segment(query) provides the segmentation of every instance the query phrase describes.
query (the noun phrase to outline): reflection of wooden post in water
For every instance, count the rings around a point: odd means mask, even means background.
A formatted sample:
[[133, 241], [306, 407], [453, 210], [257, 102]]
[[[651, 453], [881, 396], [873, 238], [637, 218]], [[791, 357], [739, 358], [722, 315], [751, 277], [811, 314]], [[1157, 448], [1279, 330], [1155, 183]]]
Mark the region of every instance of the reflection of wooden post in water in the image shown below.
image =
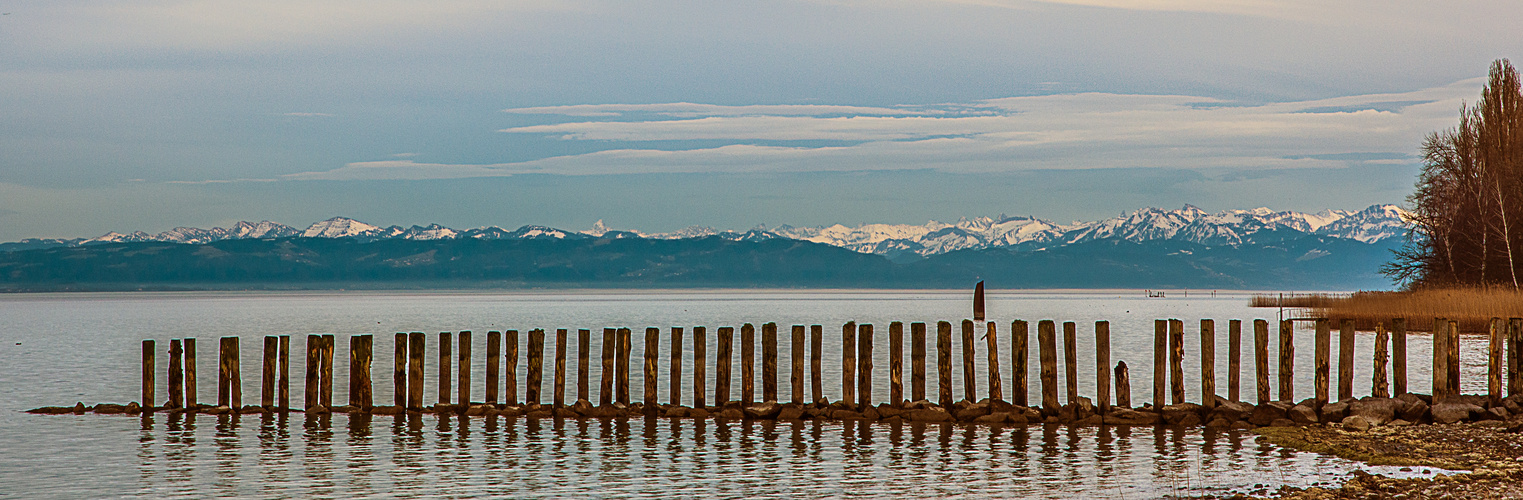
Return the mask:
[[1330, 356], [1330, 321], [1325, 318], [1318, 318], [1315, 323], [1314, 364], [1314, 397], [1319, 410], [1322, 404], [1326, 404], [1329, 400]]
[[927, 349], [926, 340], [926, 324], [922, 322], [915, 322], [910, 325], [911, 329], [911, 401], [917, 401], [926, 400], [926, 360]]
[[[275, 403], [276, 352], [278, 348], [278, 337], [266, 335], [263, 342], [261, 381], [261, 400], [260, 405], [265, 408], [272, 408]], [[175, 343], [171, 343], [171, 363], [174, 363], [174, 353]], [[174, 390], [171, 386], [171, 394], [173, 399]]]
[[989, 399], [996, 401], [1004, 401], [998, 356], [997, 329], [995, 322], [986, 322], [986, 338], [989, 391]]
[[1172, 404], [1180, 404], [1185, 402], [1184, 379], [1182, 361], [1184, 352], [1183, 345], [1183, 336], [1184, 330], [1182, 320], [1170, 319], [1168, 324], [1170, 341], [1170, 365], [1171, 398]]
[[155, 392], [155, 361], [156, 351], [154, 340], [143, 340], [141, 358], [142, 379], [141, 394], [141, 406], [145, 412], [151, 412], [154, 406]]
[[1131, 408], [1131, 403], [1130, 398], [1131, 390], [1128, 367], [1124, 361], [1121, 361], [1116, 364], [1115, 371], [1116, 397], [1116, 405], [1125, 408]]
[[169, 353], [168, 382], [168, 408], [180, 408], [184, 406], [183, 399], [183, 373], [182, 368], [183, 348], [181, 339], [171, 339]]
[[1383, 323], [1377, 323], [1373, 358], [1374, 372], [1372, 380], [1372, 396], [1382, 398], [1390, 397], [1387, 375], [1388, 357], [1388, 334]]
[[681, 383], [683, 351], [683, 339], [684, 329], [680, 327], [671, 327], [670, 361], [669, 404], [676, 405], [681, 405]]
[[805, 325], [793, 325], [791, 329], [790, 374], [791, 402], [795, 404], [803, 404], [805, 396], [805, 374], [804, 370], [806, 349], [805, 340]]
[[1354, 362], [1355, 332], [1354, 321], [1350, 319], [1343, 319], [1340, 325], [1339, 377], [1339, 401], [1345, 400], [1353, 397], [1353, 379], [1354, 373], [1353, 366]]
[[644, 353], [644, 369], [643, 374], [644, 390], [642, 394], [642, 400], [646, 410], [653, 409], [659, 402], [657, 388], [658, 383], [657, 362], [659, 346], [659, 328], [653, 327], [647, 327], [644, 338], [645, 342]]
[[439, 372], [437, 376], [438, 382], [438, 392], [436, 403], [446, 405], [450, 403], [450, 394], [452, 378], [451, 370], [452, 348], [452, 332], [440, 332], [439, 337]]
[[408, 356], [408, 333], [397, 333], [393, 336], [395, 341], [394, 352], [394, 405], [399, 408], [406, 408], [406, 395], [408, 395], [406, 365]]
[[1095, 321], [1095, 341], [1097, 376], [1096, 389], [1096, 404], [1102, 415], [1109, 412], [1111, 405], [1111, 387], [1110, 338], [1109, 325], [1108, 321]]
[[1024, 320], [1013, 320], [1011, 328], [1012, 369], [1012, 392], [1011, 401], [1013, 405], [1028, 406], [1028, 350], [1029, 331], [1028, 323]]
[[[472, 331], [461, 331], [458, 335], [458, 343], [456, 364], [457, 368], [456, 382], [457, 386], [457, 404], [469, 406], [472, 402], [471, 393], [471, 367]], [[563, 369], [565, 360], [559, 359], [559, 366]], [[560, 331], [560, 339], [564, 338], [564, 331]], [[565, 349], [562, 343], [560, 351]]]
[[[601, 349], [600, 394], [599, 392], [600, 405], [610, 405], [614, 400], [613, 390], [614, 386], [615, 356], [618, 342], [616, 330], [612, 328], [604, 328]], [[516, 365], [516, 361], [509, 361], [510, 366]], [[510, 352], [516, 352], [516, 349], [510, 348]], [[508, 375], [510, 382], [512, 381], [512, 375]]]
[[1055, 323], [1051, 320], [1040, 320], [1038, 327], [1038, 337], [1040, 356], [1040, 373], [1042, 392], [1042, 403], [1043, 411], [1050, 415], [1055, 414], [1059, 409], [1057, 381], [1057, 363]]
[[421, 409], [423, 405], [424, 377], [425, 334], [421, 332], [410, 332], [408, 338], [408, 393], [407, 408], [412, 409]]
[[963, 381], [965, 400], [972, 402], [978, 401], [976, 386], [975, 348], [974, 339], [974, 322], [964, 319], [961, 326], [962, 338], [961, 345], [963, 368]]
[[[185, 377], [184, 381], [186, 408], [194, 408], [198, 406], [197, 382], [196, 369], [196, 342], [194, 338], [187, 338], [182, 340], [184, 351], [184, 371]], [[284, 353], [285, 340], [285, 336], [282, 336], [282, 353]], [[283, 399], [282, 406], [286, 405]], [[284, 362], [284, 354], [281, 361]]]
[[1228, 399], [1235, 403], [1240, 401], [1241, 344], [1242, 324], [1241, 320], [1233, 319], [1229, 321], [1229, 345], [1228, 376], [1229, 392]]
[[1202, 389], [1201, 404], [1208, 408], [1216, 407], [1215, 360], [1215, 341], [1214, 320], [1208, 319], [1200, 319]]
[[741, 328], [741, 399], [742, 404], [749, 405], [754, 402], [755, 360], [755, 327], [750, 323], [744, 323]]
[[1294, 402], [1293, 377], [1294, 346], [1293, 341], [1293, 323], [1289, 320], [1281, 320], [1279, 331], [1279, 364], [1278, 379], [1279, 385], [1278, 389], [1279, 400], [1283, 402]]
[[1166, 403], [1165, 389], [1167, 381], [1167, 359], [1166, 355], [1167, 349], [1167, 321], [1162, 319], [1154, 320], [1154, 353], [1153, 376], [1153, 406], [1159, 411]]
[[944, 407], [950, 407], [953, 403], [951, 381], [951, 323], [944, 321], [938, 321], [937, 339], [938, 387], [938, 403]]
[[842, 401], [849, 404], [855, 401], [856, 343], [857, 325], [853, 320], [843, 325], [842, 330], [842, 348], [843, 352], [842, 361]]
[[705, 408], [707, 399], [706, 390], [707, 369], [706, 338], [706, 327], [698, 326], [693, 328], [694, 356], [694, 362], [693, 383], [694, 391], [693, 395], [695, 408]]
[[819, 402], [823, 397], [822, 358], [823, 326], [818, 324], [810, 325], [810, 362], [811, 376], [810, 378], [812, 402]]
[[[486, 339], [485, 379], [486, 385], [484, 398], [486, 404], [496, 405], [498, 401], [500, 382], [501, 336], [501, 331], [488, 331]], [[586, 352], [583, 348], [581, 361], [581, 365], [584, 369], [586, 365]], [[578, 388], [584, 393], [586, 388], [583, 386]], [[585, 393], [580, 395], [585, 398]]]
[[1255, 371], [1257, 404], [1261, 405], [1271, 401], [1271, 396], [1269, 377], [1268, 340], [1268, 326], [1267, 321], [1257, 318], [1254, 322], [1255, 360]]
[[865, 409], [871, 406], [871, 393], [872, 381], [871, 377], [873, 341], [873, 324], [863, 324], [858, 327], [859, 336], [858, 341], [858, 371], [857, 376], [858, 386], [859, 408]]
[[730, 392], [732, 347], [734, 331], [734, 327], [719, 327], [717, 332], [718, 337], [716, 357], [715, 393], [714, 394], [715, 406], [724, 406], [729, 402]]
[[1431, 332], [1432, 350], [1432, 401], [1436, 403], [1446, 398], [1449, 386], [1448, 379], [1448, 362], [1447, 358], [1448, 352], [1446, 336], [1447, 336], [1447, 321], [1440, 318], [1435, 318]]
[[777, 363], [778, 359], [777, 346], [777, 325], [771, 321], [762, 326], [762, 371], [763, 401], [774, 402], [778, 400], [777, 394], [778, 390]]
[[889, 404], [898, 405], [903, 402], [903, 378], [902, 374], [903, 340], [903, 323], [898, 321], [890, 322], [889, 331], [889, 367], [890, 393]]

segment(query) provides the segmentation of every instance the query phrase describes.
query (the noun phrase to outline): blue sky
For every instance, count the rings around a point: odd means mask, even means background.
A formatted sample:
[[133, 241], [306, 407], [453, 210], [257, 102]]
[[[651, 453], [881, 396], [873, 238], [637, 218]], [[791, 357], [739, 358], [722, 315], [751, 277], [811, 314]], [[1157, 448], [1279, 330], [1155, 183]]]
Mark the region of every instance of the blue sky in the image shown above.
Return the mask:
[[1007, 213], [1065, 221], [1105, 217], [1145, 206], [1316, 210], [1403, 201], [1417, 168], [1412, 156], [1426, 133], [1454, 125], [1461, 102], [1475, 100], [1489, 62], [1523, 53], [1522, 2], [1192, 0], [663, 2], [139, 1], [0, 1], [0, 167], [0, 239], [93, 236], [109, 230], [149, 230], [266, 219], [298, 226], [340, 214], [383, 225], [440, 223], [454, 227], [539, 224], [581, 229], [602, 218], [612, 226], [657, 231], [697, 224], [740, 229], [762, 224], [901, 223]]

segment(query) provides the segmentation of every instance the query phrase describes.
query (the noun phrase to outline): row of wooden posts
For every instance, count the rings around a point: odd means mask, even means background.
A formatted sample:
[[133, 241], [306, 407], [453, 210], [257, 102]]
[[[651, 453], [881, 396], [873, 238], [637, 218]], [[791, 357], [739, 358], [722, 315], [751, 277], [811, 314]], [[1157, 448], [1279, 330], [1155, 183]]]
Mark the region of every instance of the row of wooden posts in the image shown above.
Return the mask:
[[[1155, 320], [1153, 404], [1184, 403], [1184, 323], [1179, 320]], [[872, 404], [874, 326], [849, 322], [842, 327], [842, 400], [865, 406]], [[1389, 397], [1407, 393], [1407, 321], [1399, 318], [1376, 328], [1372, 396]], [[1523, 392], [1523, 364], [1518, 361], [1523, 340], [1523, 319], [1493, 320], [1489, 334], [1488, 395], [1501, 399], [1505, 334], [1507, 396]], [[518, 404], [519, 331], [487, 332], [485, 404], [497, 404], [500, 387], [505, 404]], [[423, 408], [425, 333], [395, 333], [394, 405], [414, 409]], [[604, 328], [599, 403], [630, 403], [629, 377], [632, 334], [630, 328]], [[455, 354], [450, 331], [439, 336], [438, 403], [449, 404], [453, 385], [456, 403], [471, 403], [471, 331], [461, 331]], [[806, 326], [792, 326], [791, 403], [804, 403], [805, 366], [809, 366], [810, 402], [824, 399], [821, 373], [822, 325], [808, 326], [809, 362], [805, 363]], [[1097, 394], [1094, 403], [1104, 413], [1112, 404], [1112, 375], [1114, 371], [1115, 405], [1131, 407], [1129, 373], [1124, 361], [1111, 366], [1109, 321], [1095, 322]], [[334, 334], [307, 336], [305, 408], [332, 407]], [[289, 408], [289, 335], [265, 336], [260, 407]], [[1459, 393], [1458, 323], [1437, 319], [1433, 331], [1433, 394], [1439, 398]], [[196, 342], [190, 338], [170, 340], [167, 408], [196, 407]], [[372, 335], [350, 336], [349, 405], [367, 409], [374, 406], [371, 377]], [[1056, 322], [1044, 319], [1038, 323], [1041, 407], [1052, 412], [1058, 408]], [[222, 337], [219, 345], [218, 406], [242, 407], [238, 337]], [[1010, 403], [1027, 406], [1028, 322], [1012, 321]], [[729, 403], [735, 327], [720, 327], [715, 361], [714, 405]], [[952, 405], [952, 323], [937, 322], [936, 347], [939, 405]], [[1203, 318], [1200, 322], [1202, 405], [1215, 406], [1215, 321]], [[1279, 401], [1294, 402], [1294, 323], [1286, 319], [1279, 326]], [[777, 324], [762, 324], [762, 401], [778, 401]], [[911, 401], [926, 399], [927, 324], [911, 323]], [[540, 404], [546, 331], [528, 330], [526, 402]], [[1330, 322], [1319, 318], [1315, 324], [1315, 400], [1329, 401]], [[1253, 320], [1257, 403], [1270, 402], [1268, 322]], [[1355, 331], [1352, 321], [1343, 321], [1340, 328], [1338, 400], [1353, 397]], [[903, 401], [903, 322], [889, 324], [889, 402]], [[747, 323], [740, 328], [741, 403], [754, 403], [755, 327]], [[706, 327], [694, 327], [693, 402], [696, 407], [708, 406]], [[644, 334], [644, 404], [656, 404], [660, 329], [651, 327]], [[961, 323], [964, 398], [978, 401], [974, 321]], [[1078, 401], [1077, 330], [1075, 322], [1062, 323], [1067, 404]], [[1005, 401], [995, 322], [986, 323], [988, 398]], [[684, 328], [671, 327], [668, 402], [681, 405]], [[1228, 401], [1239, 402], [1242, 321], [1229, 321]], [[555, 330], [553, 405], [564, 406], [568, 329]], [[589, 399], [590, 329], [577, 330], [577, 399]], [[155, 340], [143, 340], [143, 402], [155, 402]], [[1385, 377], [1389, 358], [1394, 389]], [[453, 360], [458, 381], [450, 380]]]

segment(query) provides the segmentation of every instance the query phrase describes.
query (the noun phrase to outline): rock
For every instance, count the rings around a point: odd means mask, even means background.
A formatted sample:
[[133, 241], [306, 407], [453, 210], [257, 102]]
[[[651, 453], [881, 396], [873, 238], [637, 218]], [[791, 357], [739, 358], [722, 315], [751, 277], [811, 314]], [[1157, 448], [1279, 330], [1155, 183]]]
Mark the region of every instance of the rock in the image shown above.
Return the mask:
[[678, 406], [669, 408], [664, 411], [663, 415], [668, 418], [680, 418], [689, 417], [688, 408]]
[[686, 412], [689, 417], [701, 419], [705, 419], [710, 417], [711, 413], [707, 410], [703, 408], [689, 408]]
[[763, 419], [768, 420], [775, 419], [782, 409], [780, 404], [773, 402], [765, 402], [746, 406], [743, 410], [745, 416], [754, 419]]
[[484, 416], [488, 409], [496, 409], [485, 405], [474, 405], [467, 409], [465, 413], [468, 416]]
[[1360, 416], [1373, 425], [1382, 425], [1396, 418], [1398, 412], [1409, 404], [1399, 399], [1369, 397], [1350, 404], [1348, 415], [1353, 416]]
[[837, 409], [830, 412], [830, 418], [838, 420], [865, 420], [862, 414], [853, 410], [843, 409]]
[[1387, 423], [1386, 425], [1396, 427], [1401, 427], [1408, 426], [1412, 425], [1412, 422], [1406, 420], [1400, 419], [1396, 419]]
[[1253, 424], [1262, 426], [1269, 425], [1276, 419], [1288, 418], [1288, 411], [1291, 406], [1286, 403], [1276, 401], [1272, 401], [1255, 407], [1247, 420]]
[[[1202, 405], [1191, 403], [1180, 403], [1182, 404], [1168, 405], [1161, 408], [1164, 421], [1173, 425], [1198, 425], [1202, 422], [1201, 418], [1201, 414], [1206, 408]], [[1194, 423], [1186, 423], [1187, 418]]]
[[573, 410], [585, 415], [587, 410], [591, 409], [593, 406], [588, 400], [584, 399], [578, 399], [571, 407]]
[[1238, 420], [1231, 424], [1230, 428], [1235, 429], [1252, 429], [1256, 427], [1255, 425], [1249, 422], [1242, 420]]
[[1502, 407], [1492, 407], [1494, 408], [1487, 409], [1481, 412], [1476, 416], [1477, 420], [1506, 420], [1508, 413], [1506, 409]]
[[[524, 414], [522, 408], [511, 406], [506, 406], [498, 410], [498, 414], [504, 418], [513, 417], [518, 417]], [[612, 416], [617, 412], [614, 409], [605, 407], [609, 414], [608, 416]], [[586, 416], [593, 416], [591, 415], [583, 414]]]
[[1309, 407], [1298, 404], [1290, 409], [1287, 413], [1288, 418], [1297, 424], [1304, 425], [1318, 422], [1317, 413]]
[[1293, 421], [1289, 419], [1285, 418], [1276, 419], [1269, 424], [1270, 427], [1295, 427], [1297, 424]]
[[1371, 426], [1371, 422], [1364, 417], [1357, 415], [1352, 415], [1342, 419], [1341, 424], [1344, 429], [1348, 431], [1364, 432], [1369, 430]]
[[930, 408], [921, 408], [912, 410], [906, 413], [909, 420], [919, 422], [945, 422], [953, 420], [952, 416], [945, 410], [941, 408], [932, 407]]
[[547, 419], [553, 416], [552, 412], [547, 408], [541, 408], [539, 409], [533, 410], [525, 414], [525, 417], [532, 419]]
[[860, 412], [862, 415], [863, 420], [870, 421], [875, 421], [879, 419], [880, 415], [876, 408], [869, 407], [865, 410]]
[[1255, 408], [1253, 405], [1241, 402], [1232, 402], [1223, 398], [1217, 397], [1218, 401], [1217, 407], [1212, 412], [1212, 419], [1221, 418], [1229, 421], [1246, 420], [1253, 412]]
[[53, 415], [73, 413], [74, 409], [73, 407], [58, 406], [46, 406], [33, 409], [27, 411], [27, 413]]
[[[573, 410], [584, 416], [596, 418], [609, 418], [617, 416], [620, 410], [612, 406], [606, 405], [605, 406], [589, 407]], [[505, 414], [510, 411], [516, 412], [516, 409], [510, 408], [503, 410]]]
[[1147, 412], [1124, 408], [1113, 408], [1109, 414], [1104, 416], [1103, 421], [1106, 424], [1117, 425], [1155, 425], [1160, 421], [1160, 416], [1154, 412]]
[[1023, 426], [1028, 425], [1029, 421], [1028, 417], [1023, 413], [1011, 413], [1008, 418], [1008, 422], [1012, 425], [1017, 426]]
[[[971, 403], [955, 412], [956, 419], [960, 421], [973, 421], [979, 417], [990, 414], [989, 405], [985, 403]], [[960, 403], [958, 406], [962, 406]]]
[[1348, 414], [1350, 404], [1343, 402], [1336, 402], [1323, 405], [1320, 412], [1320, 421], [1324, 423], [1341, 422]]
[[1519, 394], [1504, 399], [1502, 406], [1508, 410], [1510, 414], [1523, 414], [1523, 398], [1520, 398], [1523, 394]]
[[82, 415], [90, 409], [81, 402], [77, 402], [76, 405], [71, 408], [72, 413], [78, 415]]
[[1408, 401], [1408, 404], [1398, 413], [1397, 418], [1411, 422], [1422, 422], [1429, 412], [1430, 406], [1421, 400], [1416, 398], [1411, 398], [1415, 401]]
[[1217, 428], [1226, 428], [1231, 426], [1232, 422], [1224, 418], [1217, 416], [1212, 420], [1206, 423], [1206, 427]]
[[1016, 408], [1020, 408], [1025, 417], [1028, 422], [1036, 422], [1042, 420], [1042, 414], [1039, 409], [1031, 407], [1021, 407], [1017, 406]]
[[118, 414], [125, 413], [126, 407], [122, 405], [112, 404], [99, 404], [95, 406], [93, 411], [98, 414]]
[[567, 407], [562, 407], [560, 408], [555, 408], [553, 411], [554, 416], [557, 418], [578, 418], [579, 414], [573, 410]]
[[138, 403], [134, 402], [130, 402], [130, 403], [126, 405], [124, 409], [125, 413], [132, 414], [136, 414], [142, 411]]
[[744, 418], [744, 414], [741, 410], [734, 408], [727, 408], [723, 410], [713, 413], [713, 417], [717, 419], [732, 420], [740, 420]]
[[1188, 413], [1181, 419], [1173, 424], [1186, 427], [1193, 427], [1201, 425], [1202, 421], [1198, 413]]
[[786, 420], [790, 421], [802, 419], [804, 413], [803, 409], [795, 406], [789, 406], [782, 408], [776, 418], [779, 420]]
[[892, 417], [903, 415], [906, 410], [889, 405], [885, 404], [879, 406], [875, 409], [881, 418], [886, 419]]
[[1070, 425], [1077, 426], [1098, 426], [1104, 423], [1103, 417], [1100, 415], [1090, 415], [1084, 418], [1075, 420], [1069, 423]]
[[1440, 423], [1449, 424], [1458, 422], [1469, 419], [1473, 416], [1483, 412], [1485, 410], [1479, 406], [1472, 404], [1463, 402], [1457, 399], [1449, 399], [1432, 406], [1430, 412], [1435, 423]]
[[1095, 414], [1095, 408], [1090, 398], [1081, 396], [1075, 401], [1075, 402], [1069, 404], [1073, 407], [1074, 419], [1079, 420], [1085, 419]]
[[1010, 414], [1005, 412], [999, 412], [995, 413], [992, 413], [975, 418], [974, 422], [986, 424], [1002, 424], [1007, 422], [1010, 418]]

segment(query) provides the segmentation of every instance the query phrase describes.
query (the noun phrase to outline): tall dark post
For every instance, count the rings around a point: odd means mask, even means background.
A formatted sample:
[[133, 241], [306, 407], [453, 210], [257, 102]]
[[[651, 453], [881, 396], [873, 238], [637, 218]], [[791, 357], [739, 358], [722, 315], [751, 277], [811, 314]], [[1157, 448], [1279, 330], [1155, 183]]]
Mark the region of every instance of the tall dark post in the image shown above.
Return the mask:
[[541, 393], [543, 378], [544, 329], [537, 328], [528, 332], [527, 371], [526, 375], [525, 404], [532, 405], [542, 404]]
[[590, 381], [590, 329], [578, 329], [578, 363], [577, 396], [578, 401], [585, 400], [591, 403], [591, 397], [589, 385]]
[[1202, 404], [1208, 408], [1216, 407], [1215, 362], [1215, 339], [1214, 320], [1200, 319], [1202, 387]]
[[[279, 335], [278, 340], [278, 405], [280, 410], [284, 411], [290, 409], [289, 378], [290, 335]], [[193, 358], [193, 339], [187, 339], [187, 354]], [[191, 359], [187, 357], [187, 367], [190, 368]], [[193, 386], [188, 380], [188, 388]]]
[[1293, 376], [1294, 346], [1293, 340], [1294, 328], [1292, 320], [1281, 320], [1279, 331], [1279, 368], [1278, 375], [1279, 389], [1278, 393], [1280, 401], [1294, 403]]
[[1388, 351], [1388, 335], [1383, 323], [1377, 323], [1374, 351], [1373, 355], [1374, 373], [1372, 381], [1372, 396], [1382, 398], [1390, 397], [1389, 386], [1387, 379]]
[[373, 353], [373, 335], [355, 335], [350, 337], [350, 376], [349, 405], [368, 411], [374, 406], [371, 372]]
[[953, 403], [951, 381], [951, 323], [944, 321], [938, 321], [937, 342], [938, 382], [938, 404], [949, 409]]
[[451, 365], [453, 340], [451, 332], [439, 332], [439, 357], [438, 392], [436, 403], [442, 405], [450, 404], [452, 384], [452, 374]]
[[998, 356], [997, 333], [997, 327], [995, 322], [987, 322], [985, 336], [987, 351], [989, 398], [993, 401], [1003, 401], [1004, 399]]
[[1229, 321], [1229, 351], [1228, 370], [1229, 400], [1235, 403], [1240, 402], [1241, 343], [1242, 325], [1241, 320], [1233, 319]]
[[980, 281], [976, 284], [973, 307], [973, 321], [985, 321], [985, 303], [984, 282]]
[[304, 399], [304, 408], [311, 409], [320, 406], [319, 399], [321, 379], [320, 381], [322, 340], [321, 335], [317, 334], [309, 334], [305, 343], [306, 353]]
[[747, 406], [755, 401], [754, 397], [755, 335], [755, 327], [749, 323], [744, 323], [741, 328], [741, 402]]
[[142, 362], [141, 367], [142, 371], [141, 404], [144, 412], [152, 412], [155, 405], [155, 384], [156, 368], [155, 363], [156, 349], [154, 340], [142, 340]]
[[[504, 368], [503, 372], [504, 386], [504, 400], [507, 405], [519, 405], [518, 390], [519, 385], [517, 375], [519, 363], [519, 330], [506, 330], [504, 334]], [[611, 377], [611, 355], [604, 358], [605, 377]], [[609, 341], [607, 329], [605, 330], [605, 341]], [[605, 344], [605, 349], [609, 348], [610, 344]], [[604, 394], [612, 394], [605, 390]]]
[[1063, 322], [1064, 359], [1067, 404], [1076, 404], [1079, 397], [1077, 383], [1077, 365], [1076, 324], [1072, 322]]
[[1057, 413], [1060, 407], [1058, 400], [1056, 335], [1055, 324], [1052, 320], [1041, 320], [1038, 325], [1038, 336], [1040, 365], [1040, 373], [1042, 392], [1042, 405], [1044, 413], [1048, 415], [1053, 415]]
[[618, 384], [617, 392], [618, 402], [626, 405], [630, 403], [630, 358], [632, 351], [632, 330], [628, 328], [619, 328], [617, 332], [618, 338], [618, 357], [616, 361], [618, 366], [617, 380]]
[[553, 371], [552, 402], [555, 408], [565, 407], [566, 368], [569, 330], [565, 329], [557, 329], [555, 340], [555, 355]]
[[1128, 367], [1124, 361], [1119, 361], [1115, 367], [1116, 405], [1123, 408], [1131, 408], [1131, 390]]
[[320, 374], [320, 393], [319, 404], [325, 408], [332, 408], [333, 382], [333, 359], [335, 348], [335, 335], [325, 333], [322, 337], [320, 356], [321, 365]]
[[1257, 404], [1262, 405], [1272, 400], [1269, 378], [1268, 335], [1268, 325], [1266, 320], [1256, 319], [1254, 323], [1255, 358], [1255, 373]]
[[183, 350], [181, 339], [171, 339], [169, 353], [168, 382], [168, 408], [184, 408], [183, 382], [184, 380], [182, 368]]
[[425, 334], [421, 332], [410, 332], [408, 339], [408, 394], [407, 405], [408, 409], [419, 410], [423, 409], [425, 344], [426, 340]]
[[1172, 404], [1180, 404], [1185, 402], [1185, 395], [1182, 360], [1184, 352], [1183, 343], [1184, 328], [1182, 320], [1169, 319], [1171, 394]]
[[458, 333], [457, 365], [457, 404], [468, 406], [472, 403], [471, 386], [472, 331], [462, 331]]
[[1461, 375], [1460, 366], [1458, 322], [1451, 319], [1448, 323], [1448, 351], [1449, 372], [1448, 379], [1450, 386], [1448, 394], [1452, 396], [1456, 396], [1461, 394]]
[[1315, 355], [1314, 368], [1315, 372], [1314, 387], [1314, 397], [1319, 407], [1329, 401], [1330, 355], [1330, 322], [1324, 318], [1319, 318], [1315, 325]]
[[858, 404], [859, 408], [865, 409], [871, 406], [871, 391], [872, 383], [871, 371], [873, 366], [872, 361], [873, 339], [873, 324], [863, 324], [858, 327], [858, 378]]
[[856, 400], [855, 390], [856, 386], [856, 344], [857, 324], [852, 321], [843, 325], [842, 332], [842, 401], [849, 405]]
[[1392, 358], [1393, 398], [1407, 393], [1407, 369], [1408, 365], [1407, 346], [1407, 327], [1405, 318], [1393, 318], [1392, 323]]
[[1448, 381], [1449, 370], [1448, 372], [1447, 321], [1435, 317], [1432, 333], [1432, 354], [1433, 358], [1432, 375], [1432, 398], [1435, 403], [1447, 398], [1450, 385]]
[[[196, 343], [194, 338], [185, 338], [182, 342], [184, 347], [185, 395], [187, 408], [197, 408], [198, 400], [196, 369]], [[282, 364], [285, 360], [284, 349], [285, 343], [283, 339], [282, 344]], [[282, 406], [287, 406], [283, 399]], [[284, 364], [281, 369], [284, 370]]]
[[642, 393], [642, 400], [647, 410], [654, 408], [659, 402], [657, 390], [658, 385], [657, 363], [659, 352], [659, 328], [647, 326], [644, 337], [644, 370], [642, 374], [644, 389]]
[[911, 378], [912, 396], [912, 401], [921, 401], [926, 399], [926, 358], [927, 350], [926, 339], [927, 333], [926, 324], [922, 322], [911, 323], [911, 366], [912, 374]]
[[1161, 409], [1166, 403], [1165, 389], [1167, 382], [1167, 343], [1168, 337], [1166, 320], [1159, 319], [1154, 321], [1154, 353], [1153, 376], [1153, 402], [1155, 409]]
[[790, 380], [792, 392], [791, 402], [795, 404], [803, 404], [805, 397], [805, 374], [804, 370], [806, 349], [805, 342], [805, 325], [793, 325], [791, 331], [791, 371]]
[[669, 396], [669, 405], [681, 405], [681, 383], [683, 352], [683, 339], [684, 329], [680, 327], [671, 327], [671, 334], [669, 375], [670, 379]]
[[[228, 360], [229, 348], [229, 337], [224, 337], [219, 339], [218, 361], [218, 389], [217, 406], [230, 406], [230, 378], [229, 376], [230, 364]], [[151, 406], [151, 400], [144, 405]]]
[[732, 350], [732, 345], [734, 337], [734, 327], [718, 327], [717, 332], [717, 344], [715, 374], [715, 392], [714, 397], [716, 406], [725, 406], [730, 400], [730, 394]]
[[[261, 381], [261, 406], [267, 409], [275, 407], [276, 360], [278, 345], [278, 337], [270, 335], [266, 335], [263, 342]], [[174, 349], [177, 345], [178, 341], [172, 341], [171, 348], [171, 365], [173, 370], [175, 360]], [[171, 394], [174, 394], [173, 381], [173, 375], [171, 375]]]
[[601, 362], [600, 385], [600, 405], [609, 405], [614, 401], [615, 373], [615, 360], [618, 342], [616, 328], [604, 328], [601, 346]]
[[397, 333], [393, 336], [395, 341], [394, 354], [394, 405], [399, 408], [405, 408], [407, 403], [406, 397], [409, 392], [407, 385], [407, 375], [406, 368], [409, 357], [408, 350], [409, 337], [407, 333]]
[[1499, 405], [1504, 396], [1502, 392], [1502, 384], [1503, 370], [1502, 366], [1503, 356], [1503, 336], [1505, 329], [1500, 318], [1491, 318], [1489, 325], [1488, 370], [1488, 393], [1492, 406]]
[[1096, 321], [1095, 325], [1097, 381], [1097, 405], [1102, 415], [1108, 413], [1111, 406], [1111, 383], [1110, 342], [1109, 321]]
[[[497, 405], [501, 381], [500, 377], [501, 353], [501, 331], [488, 331], [487, 336], [485, 378], [486, 383], [485, 394], [485, 403], [491, 405]], [[585, 358], [583, 363], [585, 367]]]
[[963, 384], [965, 400], [972, 402], [978, 401], [976, 388], [977, 384], [975, 360], [975, 345], [974, 322], [964, 319], [961, 325], [961, 345], [963, 368]]
[[1028, 379], [1029, 327], [1026, 320], [1013, 320], [1011, 328], [1012, 369], [1012, 403], [1019, 406], [1029, 406], [1028, 399], [1029, 386]]
[[226, 337], [222, 339], [225, 352], [227, 353], [226, 363], [228, 363], [229, 392], [230, 406], [234, 408], [242, 408], [241, 397], [241, 372], [240, 368], [241, 362], [239, 343], [239, 337]]
[[694, 400], [694, 408], [705, 408], [707, 395], [706, 384], [707, 378], [706, 327], [698, 326], [693, 328], [694, 352], [693, 372]]
[[763, 401], [774, 402], [778, 401], [778, 385], [777, 364], [778, 360], [777, 343], [777, 323], [769, 322], [762, 326], [762, 369]]
[[[1508, 391], [1509, 397], [1523, 392], [1523, 359], [1519, 359], [1523, 354], [1523, 318], [1510, 318], [1508, 324]], [[191, 339], [187, 339], [187, 354], [192, 351], [190, 343]], [[189, 357], [186, 362], [189, 363]]]
[[903, 401], [903, 368], [902, 364], [903, 352], [903, 323], [899, 321], [892, 321], [889, 327], [889, 356], [890, 388], [890, 405], [900, 405]]
[[1355, 327], [1353, 319], [1343, 319], [1340, 325], [1339, 366], [1338, 396], [1340, 401], [1353, 398], [1353, 391], [1355, 334]]
[[818, 402], [823, 399], [822, 357], [823, 326], [818, 324], [810, 325], [810, 379], [812, 402]]

